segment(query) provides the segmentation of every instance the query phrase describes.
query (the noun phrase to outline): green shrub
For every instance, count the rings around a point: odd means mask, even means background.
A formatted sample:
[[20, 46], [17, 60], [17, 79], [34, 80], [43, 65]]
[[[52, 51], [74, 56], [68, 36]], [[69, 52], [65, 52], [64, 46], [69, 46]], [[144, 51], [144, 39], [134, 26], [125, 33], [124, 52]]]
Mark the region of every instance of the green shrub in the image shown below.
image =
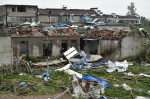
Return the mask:
[[40, 60], [38, 58], [31, 56], [27, 54], [27, 57], [26, 55], [25, 60], [34, 62], [38, 62]]

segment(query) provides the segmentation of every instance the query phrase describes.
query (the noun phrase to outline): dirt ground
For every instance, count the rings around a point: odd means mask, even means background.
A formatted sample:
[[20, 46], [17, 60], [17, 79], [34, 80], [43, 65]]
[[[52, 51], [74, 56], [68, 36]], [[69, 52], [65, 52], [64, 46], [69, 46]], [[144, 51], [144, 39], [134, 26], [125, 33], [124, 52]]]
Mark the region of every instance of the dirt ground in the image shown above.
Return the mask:
[[[61, 93], [52, 93], [50, 94], [46, 93], [48, 94], [36, 95], [25, 95], [23, 96], [11, 94], [0, 94], [0, 99], [53, 99]], [[72, 99], [70, 95], [67, 93], [63, 95], [58, 98], [59, 99]]]

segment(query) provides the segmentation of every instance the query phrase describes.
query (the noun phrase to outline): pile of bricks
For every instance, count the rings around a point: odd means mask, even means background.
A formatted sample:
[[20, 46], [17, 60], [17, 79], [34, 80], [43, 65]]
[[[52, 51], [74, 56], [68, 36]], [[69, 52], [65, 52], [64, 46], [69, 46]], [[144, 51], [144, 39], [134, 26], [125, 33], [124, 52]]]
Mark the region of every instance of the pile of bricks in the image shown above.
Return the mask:
[[124, 37], [124, 35], [125, 37], [128, 32], [127, 31], [117, 30], [116, 31], [110, 30], [100, 30], [98, 31], [94, 31], [90, 33], [87, 37], [88, 38], [95, 38], [108, 39], [120, 39]]
[[16, 28], [8, 28], [7, 31], [13, 33], [11, 34], [15, 34], [21, 36], [25, 35], [32, 36], [33, 34], [34, 33], [39, 32], [45, 35], [46, 36], [77, 36], [80, 35], [76, 32], [77, 31], [70, 28], [60, 29], [55, 29], [51, 30], [54, 32], [43, 30], [45, 29], [39, 28], [34, 29], [32, 28], [18, 28], [20, 29]]

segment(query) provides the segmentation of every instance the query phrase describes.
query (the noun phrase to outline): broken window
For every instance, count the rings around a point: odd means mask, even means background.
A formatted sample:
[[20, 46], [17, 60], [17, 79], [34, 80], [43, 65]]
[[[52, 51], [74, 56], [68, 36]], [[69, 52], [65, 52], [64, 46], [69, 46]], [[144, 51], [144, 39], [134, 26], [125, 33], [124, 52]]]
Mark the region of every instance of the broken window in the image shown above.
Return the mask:
[[77, 40], [71, 40], [71, 47], [73, 47], [77, 49]]
[[46, 57], [53, 55], [52, 54], [52, 41], [50, 40], [44, 40], [43, 43], [43, 56]]
[[15, 12], [15, 8], [12, 8], [12, 12]]
[[27, 53], [28, 51], [28, 41], [21, 41], [20, 49], [21, 53]]
[[0, 22], [4, 21], [3, 20], [3, 17], [1, 15], [0, 17]]
[[3, 11], [2, 6], [0, 6], [0, 15]]
[[113, 28], [113, 30], [118, 30], [118, 28]]
[[68, 45], [67, 40], [62, 40], [61, 46], [62, 48], [61, 52], [67, 51], [68, 47], [67, 48]]
[[107, 28], [102, 28], [102, 30], [107, 30]]
[[25, 6], [17, 6], [17, 12], [25, 12]]

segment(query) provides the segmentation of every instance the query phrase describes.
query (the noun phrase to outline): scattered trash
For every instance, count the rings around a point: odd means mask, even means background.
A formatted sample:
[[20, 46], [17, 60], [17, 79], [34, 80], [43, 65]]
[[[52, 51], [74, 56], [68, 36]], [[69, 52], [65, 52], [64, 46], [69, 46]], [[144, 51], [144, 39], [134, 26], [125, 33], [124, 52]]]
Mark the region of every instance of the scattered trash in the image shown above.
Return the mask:
[[26, 73], [19, 73], [19, 75], [26, 75]]
[[130, 72], [128, 73], [124, 73], [125, 75], [133, 77], [139, 77], [143, 76], [149, 78], [150, 78], [150, 75], [144, 74], [142, 73], [138, 74], [134, 74]]
[[50, 69], [48, 69], [46, 74], [44, 78], [45, 82], [46, 81], [50, 80], [49, 75], [50, 77], [49, 71], [50, 73]]
[[150, 90], [149, 90], [147, 92], [150, 96]]
[[20, 85], [24, 87], [27, 87], [29, 85], [25, 82], [21, 82]]
[[93, 67], [93, 63], [90, 63], [86, 62], [86, 59], [90, 59], [90, 57], [87, 57], [86, 53], [84, 51], [80, 51], [79, 53], [80, 57], [80, 60], [78, 62], [74, 62], [73, 64], [75, 67], [76, 68], [92, 68]]
[[112, 72], [116, 70], [118, 70], [118, 72], [125, 72], [127, 70], [128, 66], [128, 62], [126, 60], [122, 62], [120, 62], [116, 61], [115, 63], [110, 61], [108, 61], [107, 67], [109, 68], [105, 70], [108, 72]]
[[119, 84], [113, 84], [114, 87], [119, 87]]
[[144, 66], [150, 66], [150, 63], [141, 62], [141, 65]]
[[69, 69], [71, 64], [68, 64], [62, 68], [54, 70], [57, 71], [63, 71], [68, 74], [73, 75], [75, 74], [77, 77], [82, 78], [82, 74], [81, 74], [70, 69]]
[[150, 97], [148, 97], [138, 96], [134, 99], [150, 99]]
[[107, 82], [99, 78], [97, 78], [93, 76], [89, 76], [89, 75], [85, 73], [85, 75], [84, 73], [82, 79], [85, 80], [98, 81], [102, 82], [104, 85], [104, 89], [107, 89], [109, 86]]
[[80, 96], [80, 95], [84, 97], [85, 97], [85, 95], [89, 94], [90, 95], [94, 95], [98, 97], [100, 97], [99, 94], [104, 93], [104, 84], [101, 82], [100, 81], [86, 80], [78, 78], [75, 74], [73, 77], [72, 85], [73, 83], [73, 92], [74, 92], [73, 96], [76, 97]]
[[123, 85], [122, 83], [123, 88], [128, 91], [128, 90], [132, 90], [132, 88], [128, 86], [128, 85], [124, 83]]
[[70, 68], [71, 64], [68, 64], [62, 68], [54, 70], [57, 71], [61, 71], [66, 70]]

